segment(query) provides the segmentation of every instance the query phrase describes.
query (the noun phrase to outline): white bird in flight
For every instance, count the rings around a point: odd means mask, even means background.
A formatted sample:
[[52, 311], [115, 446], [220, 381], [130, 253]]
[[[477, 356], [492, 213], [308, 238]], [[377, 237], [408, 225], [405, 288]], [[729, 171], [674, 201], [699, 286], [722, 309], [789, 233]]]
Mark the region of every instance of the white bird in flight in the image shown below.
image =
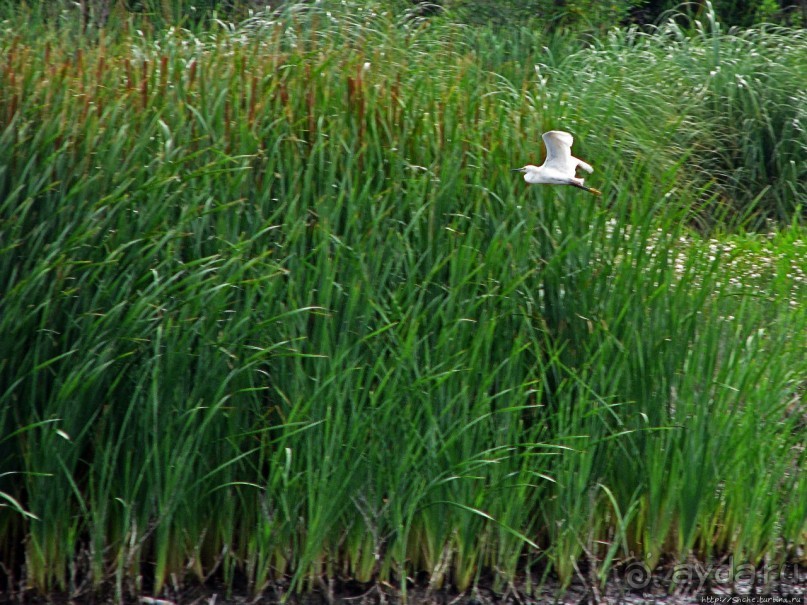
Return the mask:
[[542, 166], [529, 165], [512, 170], [524, 173], [524, 180], [529, 184], [540, 184], [571, 185], [597, 195], [602, 195], [599, 190], [584, 185], [584, 179], [576, 176], [576, 169], [579, 167], [589, 173], [593, 172], [592, 166], [582, 160], [571, 155], [571, 148], [574, 140], [571, 134], [561, 131], [548, 131], [542, 135], [547, 151], [546, 159]]

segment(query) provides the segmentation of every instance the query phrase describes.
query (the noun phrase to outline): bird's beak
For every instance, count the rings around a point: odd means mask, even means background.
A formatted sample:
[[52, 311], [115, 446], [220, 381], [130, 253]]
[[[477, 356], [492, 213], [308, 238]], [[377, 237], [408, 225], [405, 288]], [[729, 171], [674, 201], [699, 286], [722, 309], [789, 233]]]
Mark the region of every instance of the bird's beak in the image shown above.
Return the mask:
[[511, 169], [511, 171], [519, 172], [523, 172], [526, 170], [523, 168], [524, 167], [520, 168]]

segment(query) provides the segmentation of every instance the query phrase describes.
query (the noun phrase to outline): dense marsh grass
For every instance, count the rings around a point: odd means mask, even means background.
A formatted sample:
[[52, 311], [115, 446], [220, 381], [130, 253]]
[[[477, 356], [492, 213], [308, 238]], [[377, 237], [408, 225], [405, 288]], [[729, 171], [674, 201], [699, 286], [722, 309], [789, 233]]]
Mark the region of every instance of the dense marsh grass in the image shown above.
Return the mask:
[[[774, 234], [705, 238], [689, 228], [725, 218], [727, 205], [791, 220], [805, 196], [803, 106], [795, 102], [807, 63], [804, 33], [760, 30], [742, 35], [664, 29], [654, 36], [621, 33], [578, 50], [557, 37], [538, 56], [517, 50], [541, 48], [538, 37], [506, 51], [461, 28], [408, 26], [357, 7], [352, 16], [311, 11], [281, 23], [258, 19], [212, 32], [119, 33], [75, 46], [65, 34], [43, 28], [34, 37], [7, 21], [0, 42], [0, 336], [2, 343], [0, 406], [0, 554], [7, 586], [80, 594], [111, 582], [117, 595], [162, 591], [211, 578], [257, 590], [333, 590], [333, 582], [390, 583], [404, 594], [415, 579], [464, 591], [490, 576], [498, 590], [526, 577], [535, 586], [553, 572], [565, 586], [585, 563], [601, 582], [619, 562], [733, 556], [740, 562], [796, 559], [807, 532], [803, 397], [807, 368], [803, 229], [797, 223]], [[591, 181], [606, 192], [601, 201], [574, 191], [527, 188], [507, 170], [539, 156], [540, 133], [552, 127], [572, 130], [578, 153], [598, 168]]]

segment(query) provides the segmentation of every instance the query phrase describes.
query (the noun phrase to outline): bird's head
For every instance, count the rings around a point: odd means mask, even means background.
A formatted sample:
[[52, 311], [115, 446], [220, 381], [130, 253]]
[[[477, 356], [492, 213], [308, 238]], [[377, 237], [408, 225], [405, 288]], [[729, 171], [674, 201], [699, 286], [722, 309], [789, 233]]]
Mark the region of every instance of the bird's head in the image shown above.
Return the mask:
[[523, 173], [525, 174], [533, 172], [538, 172], [542, 169], [538, 166], [532, 165], [526, 165], [519, 168], [510, 169], [513, 171]]

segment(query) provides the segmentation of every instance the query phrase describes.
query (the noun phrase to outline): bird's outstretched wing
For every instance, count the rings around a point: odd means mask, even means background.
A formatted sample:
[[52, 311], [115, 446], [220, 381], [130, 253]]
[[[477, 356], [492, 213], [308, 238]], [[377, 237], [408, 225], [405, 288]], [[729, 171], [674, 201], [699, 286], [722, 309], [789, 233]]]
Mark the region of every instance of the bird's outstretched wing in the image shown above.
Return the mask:
[[547, 157], [544, 166], [564, 171], [572, 170], [576, 167], [572, 163], [571, 148], [574, 139], [571, 134], [561, 131], [548, 131], [542, 135], [542, 137], [547, 149]]
[[593, 167], [584, 161], [579, 159], [580, 158], [575, 158], [578, 167], [589, 173], [593, 173]]

